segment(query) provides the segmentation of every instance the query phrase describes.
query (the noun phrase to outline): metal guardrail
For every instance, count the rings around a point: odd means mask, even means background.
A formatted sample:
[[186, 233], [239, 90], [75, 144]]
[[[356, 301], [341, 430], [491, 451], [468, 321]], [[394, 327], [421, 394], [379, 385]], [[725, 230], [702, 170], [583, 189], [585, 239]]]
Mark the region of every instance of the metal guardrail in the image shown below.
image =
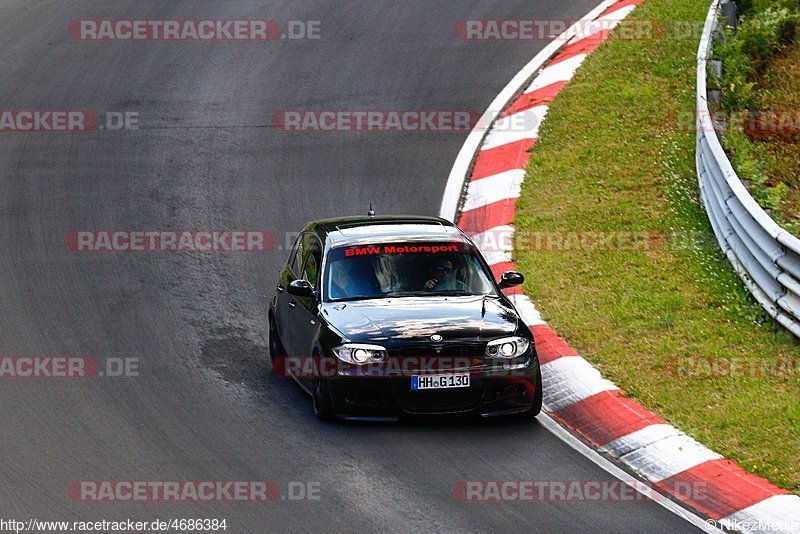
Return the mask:
[[771, 316], [796, 336], [800, 338], [800, 240], [779, 226], [755, 201], [737, 175], [723, 149], [710, 115], [707, 100], [707, 64], [712, 52], [713, 35], [719, 20], [720, 0], [715, 0], [708, 13], [697, 55], [697, 91], [696, 95], [697, 127], [696, 162], [702, 200], [721, 248], [751, 293]]

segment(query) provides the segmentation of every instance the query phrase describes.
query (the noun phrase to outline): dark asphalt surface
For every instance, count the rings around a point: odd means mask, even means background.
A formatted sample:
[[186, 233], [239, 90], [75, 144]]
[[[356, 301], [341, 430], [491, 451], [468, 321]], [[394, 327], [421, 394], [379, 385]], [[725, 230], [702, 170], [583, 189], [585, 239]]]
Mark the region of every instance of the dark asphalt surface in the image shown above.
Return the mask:
[[[63, 238], [70, 229], [266, 229], [283, 239], [309, 219], [365, 212], [370, 201], [380, 213], [437, 214], [447, 175], [466, 133], [284, 133], [269, 127], [272, 113], [286, 109], [449, 109], [482, 111], [505, 84], [545, 43], [468, 43], [453, 37], [453, 23], [462, 18], [576, 19], [593, 7], [597, 0], [400, 1], [146, 1], [4, 0], [0, 6], [0, 109], [80, 109], [139, 112], [138, 131], [74, 133], [0, 133], [0, 355], [84, 355], [96, 358], [139, 358], [140, 377], [77, 379], [0, 379], [0, 518], [60, 520], [226, 518], [229, 532], [320, 531], [399, 531], [672, 532], [689, 530], [689, 525], [654, 503], [463, 504], [453, 496], [453, 485], [465, 479], [604, 480], [611, 478], [538, 425], [519, 421], [470, 422], [430, 421], [397, 425], [321, 424], [313, 418], [309, 399], [292, 383], [267, 372], [267, 302], [286, 252], [223, 254], [78, 253], [67, 250]], [[66, 25], [76, 18], [262, 18], [321, 21], [322, 40], [257, 43], [82, 43], [67, 38]], [[320, 483], [320, 501], [257, 503], [91, 503], [70, 501], [65, 490], [71, 480], [275, 480], [284, 490], [290, 481]]]

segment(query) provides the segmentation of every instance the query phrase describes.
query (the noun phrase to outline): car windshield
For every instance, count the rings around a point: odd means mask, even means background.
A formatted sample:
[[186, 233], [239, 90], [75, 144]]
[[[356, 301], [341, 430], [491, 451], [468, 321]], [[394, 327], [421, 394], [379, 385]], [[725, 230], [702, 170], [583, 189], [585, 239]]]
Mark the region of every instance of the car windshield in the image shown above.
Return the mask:
[[327, 262], [325, 281], [325, 300], [335, 301], [387, 297], [442, 295], [480, 295], [495, 294], [495, 288], [490, 277], [481, 264], [473, 248], [462, 242], [402, 242], [340, 247], [330, 251]]

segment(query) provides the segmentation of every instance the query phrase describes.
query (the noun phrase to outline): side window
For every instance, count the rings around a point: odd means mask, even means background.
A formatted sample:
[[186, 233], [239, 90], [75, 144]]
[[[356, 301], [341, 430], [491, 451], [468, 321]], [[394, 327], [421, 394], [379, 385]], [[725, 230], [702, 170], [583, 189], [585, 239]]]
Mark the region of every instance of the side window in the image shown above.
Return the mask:
[[313, 287], [317, 288], [319, 283], [319, 268], [321, 261], [322, 252], [320, 242], [314, 234], [305, 234], [302, 239], [303, 251], [303, 271], [302, 278], [310, 282]]
[[303, 237], [302, 233], [296, 240], [292, 250], [292, 253], [290, 254], [289, 265], [292, 271], [295, 275], [299, 277], [301, 272], [302, 263], [303, 255]]

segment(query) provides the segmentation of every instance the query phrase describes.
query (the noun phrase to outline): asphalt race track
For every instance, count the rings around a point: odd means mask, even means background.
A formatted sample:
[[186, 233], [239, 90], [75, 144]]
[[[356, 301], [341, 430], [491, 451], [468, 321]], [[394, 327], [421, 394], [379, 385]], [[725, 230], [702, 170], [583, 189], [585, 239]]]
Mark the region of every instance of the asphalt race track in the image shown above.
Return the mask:
[[[229, 532], [320, 531], [673, 532], [690, 530], [690, 525], [653, 502], [470, 503], [457, 500], [452, 489], [461, 480], [607, 480], [611, 477], [537, 424], [520, 421], [467, 422], [434, 420], [391, 425], [318, 423], [312, 413], [310, 400], [289, 380], [273, 377], [267, 371], [267, 306], [285, 250], [262, 253], [90, 253], [69, 251], [64, 240], [70, 230], [261, 229], [276, 233], [281, 250], [289, 233], [312, 218], [365, 213], [371, 201], [379, 213], [437, 214], [449, 169], [467, 133], [282, 132], [272, 127], [271, 116], [280, 110], [399, 109], [483, 110], [506, 83], [545, 43], [486, 43], [461, 41], [452, 35], [455, 21], [472, 18], [578, 19], [596, 5], [596, 0], [426, 0], [339, 2], [322, 1], [187, 0], [151, 1], [4, 0], [0, 7], [0, 109], [74, 109], [138, 113], [138, 130], [73, 133], [0, 131], [0, 356], [69, 355], [139, 359], [139, 376], [80, 379], [0, 379], [0, 518], [55, 520], [226, 518]], [[322, 39], [244, 43], [136, 42], [82, 42], [68, 38], [66, 25], [79, 18], [136, 19], [259, 19], [320, 21]], [[320, 500], [249, 503], [79, 502], [68, 497], [68, 483], [78, 480], [274, 480], [285, 493], [291, 482], [318, 486]]]

